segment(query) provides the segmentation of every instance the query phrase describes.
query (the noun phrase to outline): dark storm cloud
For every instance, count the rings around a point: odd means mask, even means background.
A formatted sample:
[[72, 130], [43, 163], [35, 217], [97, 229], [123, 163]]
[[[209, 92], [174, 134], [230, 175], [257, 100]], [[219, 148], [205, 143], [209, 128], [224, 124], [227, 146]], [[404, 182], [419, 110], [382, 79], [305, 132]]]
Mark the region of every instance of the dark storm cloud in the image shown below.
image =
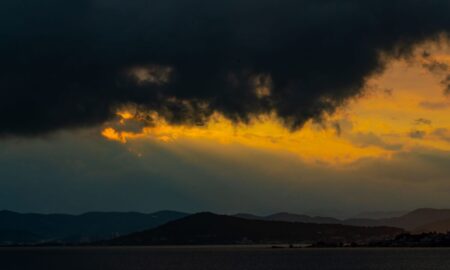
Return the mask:
[[412, 46], [423, 40], [437, 38], [438, 33], [450, 31], [450, 2], [446, 0], [372, 0], [368, 1], [346, 0], [234, 0], [221, 1], [199, 0], [138, 0], [130, 1], [108, 0], [2, 0], [0, 6], [0, 135], [34, 135], [61, 129], [98, 124], [110, 119], [118, 106], [134, 104], [145, 110], [157, 110], [171, 122], [201, 124], [212, 112], [217, 111], [236, 121], [244, 121], [254, 114], [275, 111], [291, 129], [298, 127], [308, 119], [319, 118], [323, 112], [331, 112], [349, 98], [359, 94], [367, 77], [383, 69], [384, 63], [379, 56], [380, 51], [389, 57], [405, 57], [411, 53]]

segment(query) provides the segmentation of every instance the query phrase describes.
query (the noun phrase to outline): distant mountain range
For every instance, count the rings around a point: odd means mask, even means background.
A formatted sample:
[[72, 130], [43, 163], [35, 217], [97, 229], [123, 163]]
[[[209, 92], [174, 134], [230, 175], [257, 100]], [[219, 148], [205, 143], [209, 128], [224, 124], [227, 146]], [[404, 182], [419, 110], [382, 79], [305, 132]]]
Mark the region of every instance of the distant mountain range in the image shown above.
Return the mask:
[[236, 217], [255, 220], [275, 221], [296, 222], [308, 223], [327, 224], [343, 224], [343, 221], [335, 218], [329, 217], [314, 217], [306, 215], [302, 215], [282, 212], [266, 216], [257, 216], [255, 215], [242, 213], [234, 215]]
[[[420, 230], [420, 228], [425, 228], [437, 222], [450, 219], [450, 209], [438, 209], [424, 208], [422, 209], [418, 209], [401, 216], [397, 217], [388, 218], [380, 219], [372, 220], [374, 219], [353, 219], [345, 220], [345, 224], [350, 224], [366, 226], [380, 226], [378, 225], [392, 226], [402, 228], [411, 232], [415, 232], [416, 230]], [[449, 226], [447, 230], [450, 230]]]
[[441, 220], [427, 224], [423, 226], [420, 226], [416, 228], [411, 232], [415, 233], [426, 233], [431, 232], [442, 233], [446, 233], [450, 232], [450, 219], [444, 219], [446, 220]]
[[363, 218], [355, 218], [340, 220], [340, 219], [325, 217], [314, 217], [305, 215], [301, 215], [289, 213], [279, 213], [267, 216], [259, 216], [248, 214], [240, 214], [234, 215], [237, 217], [256, 220], [277, 221], [299, 222], [325, 224], [338, 224], [358, 226], [388, 226], [401, 228], [411, 232], [433, 232], [431, 231], [445, 232], [450, 231], [450, 209], [440, 209], [424, 208], [422, 209], [418, 209], [396, 217], [375, 219]]
[[353, 218], [362, 219], [380, 219], [387, 218], [398, 217], [406, 214], [410, 211], [373, 211], [369, 212], [362, 212], [354, 216]]
[[20, 243], [24, 244], [44, 242], [76, 243], [103, 240], [134, 232], [156, 227], [170, 221], [178, 219], [189, 215], [181, 212], [169, 211], [162, 211], [149, 214], [145, 214], [132, 212], [127, 213], [115, 212], [92, 212], [79, 215], [57, 214], [24, 214], [8, 211], [0, 211], [0, 244], [13, 244]]
[[[210, 214], [194, 215], [173, 211], [163, 211], [147, 214], [132, 212], [127, 213], [115, 212], [92, 212], [80, 215], [54, 214], [24, 214], [8, 211], [0, 211], [0, 245], [17, 244], [59, 243], [63, 244], [86, 243], [107, 240], [143, 231], [147, 234], [151, 230], [151, 235], [162, 235], [161, 228], [165, 228], [166, 223], [179, 220], [183, 218], [184, 222], [189, 221], [188, 217], [195, 217], [194, 221], [199, 223], [194, 226], [199, 230], [208, 229], [208, 224], [214, 224], [212, 219], [221, 221], [243, 230], [241, 235], [231, 227], [223, 227], [225, 233], [231, 230], [233, 234], [232, 243], [239, 242], [240, 236], [254, 235], [253, 242], [262, 240], [261, 236], [250, 234], [248, 224], [258, 225], [258, 228], [264, 228], [265, 232], [270, 232], [268, 239], [284, 239], [285, 235], [273, 235], [269, 228], [274, 225], [262, 225], [274, 222], [284, 222], [281, 224], [289, 224], [294, 223], [295, 225], [275, 225], [279, 228], [286, 226], [295, 231], [299, 228], [314, 236], [316, 231], [320, 231], [327, 236], [332, 237], [326, 230], [344, 229], [333, 237], [342, 237], [352, 228], [356, 234], [360, 227], [394, 227], [405, 230], [411, 233], [421, 233], [434, 232], [445, 233], [450, 231], [450, 209], [437, 209], [425, 208], [412, 211], [397, 217], [392, 217], [375, 219], [363, 218], [340, 219], [329, 217], [312, 216], [287, 213], [278, 213], [267, 216], [259, 216], [251, 214], [237, 214], [233, 216], [223, 216]], [[179, 236], [181, 242], [198, 241], [198, 239], [190, 240], [178, 234], [173, 234]], [[305, 235], [293, 234], [294, 239], [307, 239]], [[168, 238], [167, 242], [176, 242], [174, 238]], [[213, 241], [212, 237], [204, 241]], [[260, 223], [244, 223], [257, 221]]]
[[238, 244], [279, 244], [296, 243], [339, 242], [339, 243], [380, 241], [386, 239], [390, 239], [404, 232], [402, 229], [387, 227], [361, 227], [337, 224], [320, 224], [246, 219], [232, 216], [220, 215], [209, 213], [198, 213], [168, 223], [159, 227], [141, 232], [135, 233], [108, 241], [103, 243], [109, 245], [205, 245]]

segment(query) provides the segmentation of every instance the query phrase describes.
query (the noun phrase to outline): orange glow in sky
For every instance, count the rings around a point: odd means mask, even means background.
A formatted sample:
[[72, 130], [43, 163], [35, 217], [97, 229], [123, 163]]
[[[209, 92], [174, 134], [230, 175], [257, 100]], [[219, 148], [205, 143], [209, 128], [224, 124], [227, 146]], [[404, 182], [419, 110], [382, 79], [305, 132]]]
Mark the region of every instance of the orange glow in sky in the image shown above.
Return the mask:
[[[153, 126], [140, 126], [138, 130], [129, 131], [128, 124], [140, 125], [132, 109], [119, 110], [117, 123], [108, 123], [102, 132], [104, 138], [121, 142], [126, 144], [134, 140], [150, 140], [169, 144], [180, 139], [194, 140], [201, 144], [204, 140], [212, 141], [225, 147], [229, 144], [237, 144], [272, 151], [280, 151], [293, 153], [303, 160], [309, 162], [332, 164], [347, 164], [365, 158], [382, 158], [389, 159], [393, 154], [405, 151], [413, 151], [418, 148], [429, 148], [450, 151], [450, 98], [444, 92], [445, 85], [441, 83], [445, 75], [445, 67], [431, 71], [428, 67], [434, 63], [446, 64], [450, 66], [450, 48], [447, 44], [435, 45], [429, 44], [424, 48], [417, 49], [415, 59], [392, 61], [383, 74], [368, 81], [366, 90], [362, 97], [352, 100], [333, 115], [327, 115], [323, 123], [308, 122], [300, 131], [291, 132], [284, 128], [274, 115], [266, 115], [252, 121], [249, 125], [235, 124], [218, 114], [214, 115], [205, 126], [168, 125], [163, 119], [157, 119]], [[424, 56], [425, 49], [431, 56]]]

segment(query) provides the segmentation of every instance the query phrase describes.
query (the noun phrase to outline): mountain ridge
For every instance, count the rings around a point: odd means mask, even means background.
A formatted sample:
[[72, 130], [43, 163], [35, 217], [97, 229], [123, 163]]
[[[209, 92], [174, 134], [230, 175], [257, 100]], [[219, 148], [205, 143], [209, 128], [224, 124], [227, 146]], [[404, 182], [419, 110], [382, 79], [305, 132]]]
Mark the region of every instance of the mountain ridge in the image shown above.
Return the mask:
[[[440, 221], [450, 219], [450, 209], [419, 208], [397, 217], [383, 218], [379, 219], [361, 218], [357, 218], [341, 219], [326, 217], [302, 215], [285, 212], [281, 212], [266, 216], [258, 216], [250, 214], [239, 214], [234, 216], [251, 219], [264, 220], [286, 221], [291, 222], [306, 222], [322, 224], [338, 224], [358, 226], [389, 226], [401, 228], [413, 232], [422, 227], [426, 229], [426, 225]], [[450, 223], [448, 229], [450, 231]]]
[[105, 242], [102, 244], [111, 245], [203, 245], [238, 244], [270, 244], [303, 243], [313, 243], [323, 241], [329, 241], [339, 243], [380, 240], [389, 239], [404, 232], [402, 229], [389, 227], [361, 227], [338, 224], [323, 224], [245, 219], [233, 216], [224, 215], [220, 215], [208, 212], [204, 212], [195, 214], [176, 220], [167, 223], [156, 228], [123, 236]]
[[[52, 241], [55, 242], [67, 243], [88, 242], [94, 240], [98, 240], [111, 238], [121, 235], [158, 226], [172, 220], [180, 218], [188, 215], [187, 213], [165, 210], [147, 214], [135, 212], [89, 212], [77, 215], [65, 214], [48, 214], [26, 213], [20, 213], [7, 210], [2, 210], [0, 213], [0, 244], [15, 243], [20, 243], [27, 244]], [[16, 235], [21, 237], [12, 237]]]
[[[88, 212], [75, 215], [58, 213], [54, 214], [22, 213], [6, 210], [0, 210], [0, 244], [31, 244], [48, 242], [63, 243], [84, 243], [109, 239], [119, 236], [155, 228], [168, 222], [187, 217], [188, 213], [168, 210], [164, 210], [151, 213], [143, 213], [131, 211], [127, 212]], [[384, 226], [401, 228], [411, 233], [444, 232], [450, 231], [450, 209], [419, 208], [397, 217], [378, 219], [354, 218], [341, 220], [337, 218], [305, 215], [286, 212], [280, 212], [265, 216], [243, 213], [232, 215], [234, 217], [250, 220], [269, 221], [278, 221], [294, 223], [323, 224], [337, 224], [353, 226], [371, 227]]]

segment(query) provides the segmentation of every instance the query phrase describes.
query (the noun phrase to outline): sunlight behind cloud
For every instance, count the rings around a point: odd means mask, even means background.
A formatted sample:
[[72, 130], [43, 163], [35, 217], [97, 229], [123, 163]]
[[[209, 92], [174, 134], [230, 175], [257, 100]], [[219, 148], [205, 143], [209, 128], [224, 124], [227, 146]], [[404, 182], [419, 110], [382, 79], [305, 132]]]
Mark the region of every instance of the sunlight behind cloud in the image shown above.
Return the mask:
[[[239, 144], [260, 149], [293, 153], [304, 161], [322, 164], [347, 164], [366, 158], [378, 158], [389, 159], [394, 154], [402, 152], [412, 151], [416, 148], [421, 147], [446, 151], [450, 150], [450, 105], [450, 98], [445, 95], [442, 80], [447, 74], [450, 63], [450, 50], [448, 44], [444, 42], [438, 45], [429, 43], [417, 49], [414, 56], [407, 60], [392, 61], [383, 74], [368, 81], [365, 93], [362, 97], [349, 101], [347, 106], [340, 108], [334, 115], [325, 115], [323, 121], [319, 123], [312, 121], [307, 122], [302, 129], [292, 132], [285, 128], [274, 114], [255, 117], [247, 124], [236, 124], [216, 112], [205, 125], [171, 125], [155, 113], [151, 113], [151, 124], [142, 121], [142, 115], [137, 116], [135, 108], [126, 108], [117, 112], [117, 123], [109, 122], [101, 133], [105, 138], [123, 143], [140, 139], [150, 139], [169, 144], [183, 138], [201, 142], [206, 140], [216, 142], [219, 147], [224, 147], [228, 144]], [[256, 82], [258, 98], [270, 94], [270, 77], [262, 77]], [[141, 125], [136, 131], [128, 128], [133, 122]]]

